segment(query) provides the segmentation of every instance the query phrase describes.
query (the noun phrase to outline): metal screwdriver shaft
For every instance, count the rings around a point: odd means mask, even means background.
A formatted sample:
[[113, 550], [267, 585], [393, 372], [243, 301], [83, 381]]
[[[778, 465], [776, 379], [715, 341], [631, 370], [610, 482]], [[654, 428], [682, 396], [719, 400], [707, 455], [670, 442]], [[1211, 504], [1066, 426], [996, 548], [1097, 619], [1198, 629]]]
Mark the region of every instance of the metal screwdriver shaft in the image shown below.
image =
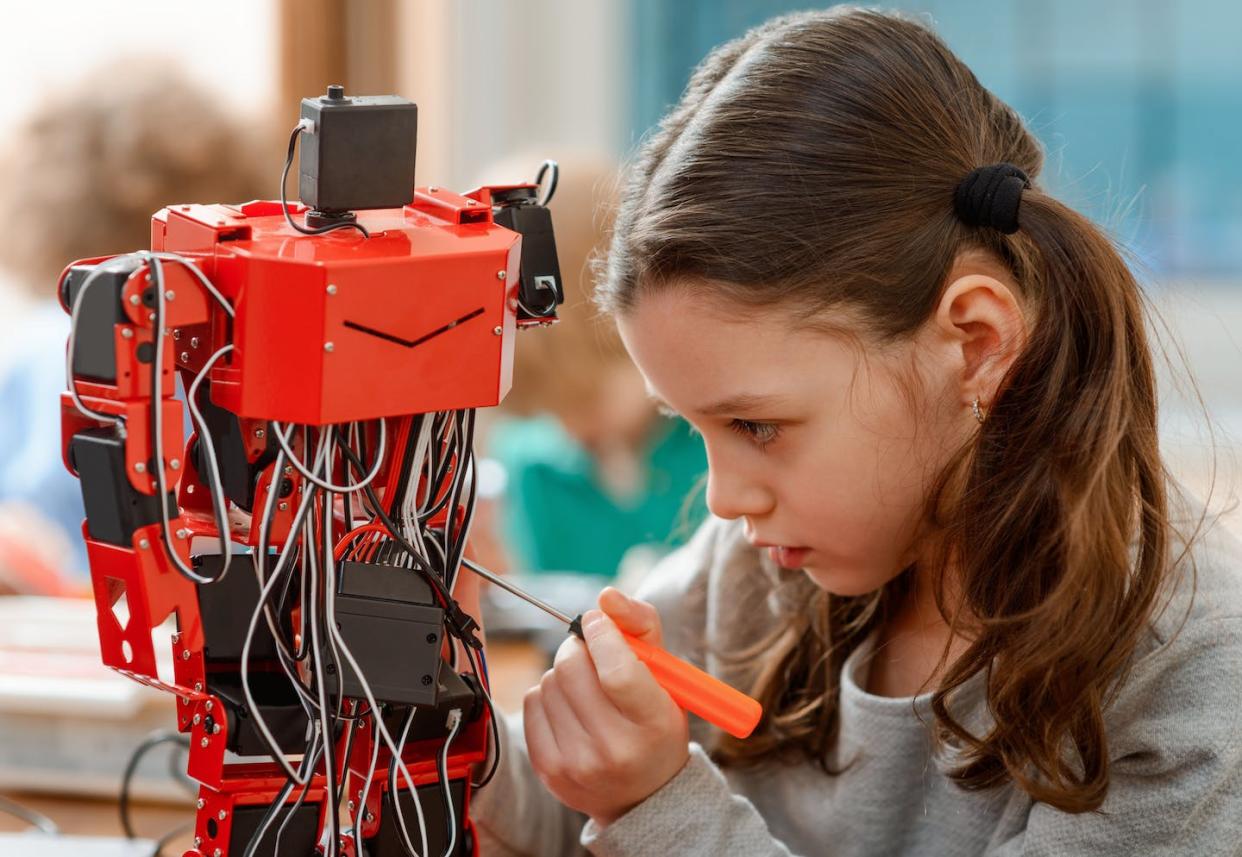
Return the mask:
[[512, 594], [524, 600], [569, 625], [573, 624], [574, 620], [569, 616], [511, 583], [503, 577], [474, 563], [468, 559], [463, 559], [463, 564], [475, 573]]
[[[758, 702], [687, 662], [677, 658], [660, 647], [622, 631], [627, 644], [641, 662], [647, 666], [656, 680], [680, 707], [703, 718], [738, 738], [749, 737], [762, 716], [762, 708]], [[583, 640], [582, 615], [572, 618], [492, 572], [464, 558], [462, 563], [470, 570], [567, 624], [574, 635]]]

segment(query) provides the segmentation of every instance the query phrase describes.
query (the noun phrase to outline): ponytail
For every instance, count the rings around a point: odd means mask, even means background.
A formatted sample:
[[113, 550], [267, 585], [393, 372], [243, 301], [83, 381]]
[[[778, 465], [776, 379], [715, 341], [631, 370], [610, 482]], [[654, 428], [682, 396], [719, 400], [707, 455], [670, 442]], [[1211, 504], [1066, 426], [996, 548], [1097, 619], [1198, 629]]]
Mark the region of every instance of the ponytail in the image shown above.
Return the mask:
[[[1169, 544], [1165, 474], [1158, 447], [1155, 374], [1144, 328], [1141, 291], [1113, 243], [1086, 218], [1034, 188], [1022, 192], [1020, 231], [992, 241], [1039, 307], [1025, 352], [1015, 361], [965, 461], [965, 487], [945, 531], [941, 566], [959, 569], [967, 613], [972, 616], [972, 645], [947, 673], [933, 698], [933, 711], [944, 730], [970, 748], [969, 760], [953, 774], [962, 787], [979, 790], [1011, 778], [1035, 799], [1071, 813], [1097, 809], [1107, 792], [1109, 761], [1102, 713], [1111, 693], [1123, 680], [1166, 577]], [[980, 670], [988, 676], [987, 696], [995, 724], [985, 736], [974, 736], [952, 717], [949, 695]]]

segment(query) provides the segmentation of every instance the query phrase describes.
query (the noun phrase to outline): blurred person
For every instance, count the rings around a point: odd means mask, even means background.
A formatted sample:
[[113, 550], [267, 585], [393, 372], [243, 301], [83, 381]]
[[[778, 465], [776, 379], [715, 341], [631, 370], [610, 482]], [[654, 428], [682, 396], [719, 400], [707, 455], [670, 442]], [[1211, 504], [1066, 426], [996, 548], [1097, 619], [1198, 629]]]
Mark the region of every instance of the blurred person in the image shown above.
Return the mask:
[[[560, 179], [550, 204], [566, 297], [556, 325], [523, 333], [517, 343], [512, 389], [486, 433], [484, 448], [505, 469], [506, 487], [498, 521], [502, 543], [518, 571], [583, 573], [612, 579], [628, 552], [632, 559], [663, 552], [681, 543], [706, 512], [701, 502], [694, 503], [695, 489], [707, 467], [703, 444], [684, 421], [661, 418], [645, 392], [643, 380], [626, 353], [611, 323], [604, 323], [592, 305], [591, 256], [602, 246], [616, 194], [616, 164], [582, 153], [559, 158]], [[489, 183], [528, 180], [541, 158], [534, 153], [510, 158], [480, 173]]]
[[84, 587], [88, 569], [81, 528], [84, 517], [80, 486], [62, 464], [59, 395], [65, 386], [64, 363], [69, 321], [56, 296], [57, 279], [65, 266], [76, 259], [150, 248], [150, 217], [164, 206], [180, 202], [238, 202], [275, 194], [280, 162], [261, 163], [258, 158], [265, 137], [230, 114], [226, 106], [168, 61], [156, 58], [123, 60], [96, 69], [69, 88], [51, 94], [15, 132], [0, 159], [0, 204], [11, 214], [0, 249], [0, 414], [0, 585], [16, 591], [59, 592]]

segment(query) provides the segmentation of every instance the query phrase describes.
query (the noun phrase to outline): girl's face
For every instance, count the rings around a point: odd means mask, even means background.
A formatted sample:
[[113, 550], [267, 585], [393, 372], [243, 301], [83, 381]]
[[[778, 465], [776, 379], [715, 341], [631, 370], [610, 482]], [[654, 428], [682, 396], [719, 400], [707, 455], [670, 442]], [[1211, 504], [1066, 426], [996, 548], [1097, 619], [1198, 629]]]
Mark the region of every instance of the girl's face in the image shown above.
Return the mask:
[[926, 498], [932, 481], [975, 425], [969, 406], [963, 409], [959, 367], [963, 351], [961, 341], [930, 325], [905, 342], [882, 349], [793, 324], [785, 312], [736, 307], [692, 289], [668, 288], [645, 294], [618, 322], [622, 338], [658, 403], [687, 419], [704, 437], [709, 462], [708, 507], [719, 518], [744, 518], [747, 540], [769, 551], [779, 565], [802, 569], [821, 587], [839, 595], [858, 595], [878, 589], [917, 558]]

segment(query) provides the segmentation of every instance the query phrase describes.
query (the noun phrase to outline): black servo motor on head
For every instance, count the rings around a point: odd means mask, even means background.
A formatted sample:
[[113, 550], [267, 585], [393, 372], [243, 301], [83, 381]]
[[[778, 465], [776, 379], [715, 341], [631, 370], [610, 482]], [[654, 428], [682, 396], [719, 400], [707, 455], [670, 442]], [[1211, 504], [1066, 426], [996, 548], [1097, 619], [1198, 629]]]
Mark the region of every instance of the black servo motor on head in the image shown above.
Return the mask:
[[316, 226], [351, 219], [350, 211], [402, 207], [413, 200], [417, 131], [417, 105], [396, 95], [346, 97], [343, 86], [331, 85], [324, 96], [301, 100], [301, 118], [314, 124], [303, 132], [299, 164], [299, 194], [301, 201], [312, 209], [307, 218], [307, 226]]

